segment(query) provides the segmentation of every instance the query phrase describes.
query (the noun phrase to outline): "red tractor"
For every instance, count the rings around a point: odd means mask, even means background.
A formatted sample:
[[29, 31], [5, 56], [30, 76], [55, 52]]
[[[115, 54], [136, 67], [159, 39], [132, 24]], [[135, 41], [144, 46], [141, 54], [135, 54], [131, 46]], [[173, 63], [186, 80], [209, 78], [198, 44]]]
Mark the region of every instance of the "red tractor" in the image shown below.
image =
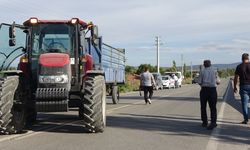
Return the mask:
[[[1, 66], [0, 71], [0, 132], [9, 134], [20, 132], [26, 124], [31, 124], [36, 121], [37, 116], [37, 112], [59, 112], [68, 111], [71, 100], [77, 100], [77, 105], [79, 108], [79, 117], [83, 120], [85, 128], [92, 132], [103, 132], [106, 125], [106, 87], [110, 88], [113, 96], [113, 100], [117, 100], [119, 96], [118, 94], [117, 85], [125, 82], [125, 49], [116, 49], [108, 45], [102, 43], [102, 38], [98, 34], [98, 27], [92, 23], [86, 23], [78, 18], [74, 18], [70, 20], [40, 20], [36, 18], [30, 18], [21, 25], [1, 23], [0, 29], [6, 26], [9, 31], [9, 47], [16, 47], [10, 54], [0, 52], [5, 58], [0, 61]], [[20, 61], [18, 65], [17, 71], [11, 69], [11, 62], [20, 56]], [[17, 47], [20, 43], [17, 38], [23, 32], [26, 35], [22, 37], [23, 46]], [[20, 52], [14, 56], [11, 56], [18, 51]], [[20, 29], [22, 32], [16, 32]]]

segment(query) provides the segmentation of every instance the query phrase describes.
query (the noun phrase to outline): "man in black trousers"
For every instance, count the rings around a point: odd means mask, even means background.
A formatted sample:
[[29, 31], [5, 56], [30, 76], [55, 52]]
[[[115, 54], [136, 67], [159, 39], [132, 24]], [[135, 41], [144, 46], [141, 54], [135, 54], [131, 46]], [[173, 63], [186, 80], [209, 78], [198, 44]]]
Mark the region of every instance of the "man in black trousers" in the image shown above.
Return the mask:
[[[200, 76], [199, 77], [198, 82], [201, 87], [200, 95], [201, 113], [202, 127], [207, 127], [208, 130], [210, 130], [214, 129], [217, 125], [216, 120], [217, 122], [217, 111], [216, 107], [217, 101], [217, 92], [216, 87], [220, 82], [218, 75], [218, 74], [211, 66], [211, 61], [209, 60], [205, 60], [204, 62], [204, 66], [205, 68], [200, 72]], [[206, 108], [208, 102], [210, 108], [211, 114], [211, 123], [208, 127], [208, 122]]]
[[[153, 95], [153, 86], [155, 86], [156, 85], [153, 75], [150, 73], [148, 68], [146, 67], [144, 72], [141, 75], [141, 88], [142, 88], [144, 92], [144, 96], [145, 104], [149, 103], [150, 104], [151, 104], [151, 100]], [[149, 96], [148, 94], [149, 92]]]

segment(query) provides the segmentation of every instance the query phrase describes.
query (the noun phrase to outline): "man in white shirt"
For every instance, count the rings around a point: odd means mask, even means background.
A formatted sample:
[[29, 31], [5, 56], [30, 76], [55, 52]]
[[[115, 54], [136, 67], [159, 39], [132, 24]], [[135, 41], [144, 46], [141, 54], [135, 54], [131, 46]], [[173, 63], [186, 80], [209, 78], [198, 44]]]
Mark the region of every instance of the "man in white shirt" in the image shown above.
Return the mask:
[[[211, 130], [217, 126], [217, 122], [216, 124], [217, 118], [217, 111], [216, 107], [217, 101], [217, 92], [216, 87], [220, 82], [220, 78], [219, 80], [218, 74], [211, 66], [211, 61], [209, 60], [205, 60], [204, 63], [204, 67], [206, 67], [202, 70], [198, 79], [198, 82], [201, 87], [200, 95], [201, 113], [202, 126], [208, 128], [206, 129]], [[207, 103], [208, 103], [210, 108], [211, 114], [211, 124], [207, 127], [208, 123], [206, 108]]]
[[175, 82], [175, 88], [178, 88], [178, 77], [174, 74], [172, 75]]
[[[146, 105], [147, 103], [151, 104], [151, 100], [153, 95], [153, 86], [157, 85], [155, 83], [155, 81], [153, 75], [150, 73], [148, 68], [145, 68], [145, 73], [144, 71], [141, 75], [141, 86], [144, 92], [144, 98]], [[149, 96], [148, 94], [149, 92]]]

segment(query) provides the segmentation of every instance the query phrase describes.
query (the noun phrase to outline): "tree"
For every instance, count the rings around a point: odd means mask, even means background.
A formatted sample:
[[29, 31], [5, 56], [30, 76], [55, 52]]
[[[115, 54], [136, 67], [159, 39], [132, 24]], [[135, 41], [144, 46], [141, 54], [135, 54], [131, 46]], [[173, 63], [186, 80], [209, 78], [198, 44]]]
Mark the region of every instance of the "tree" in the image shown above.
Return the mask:
[[162, 67], [160, 67], [160, 73], [163, 75], [166, 71], [167, 70]]
[[176, 63], [173, 59], [173, 61], [172, 64], [173, 62], [172, 67], [166, 69], [165, 71], [170, 72], [176, 72], [177, 70]]
[[[150, 72], [157, 72], [157, 66], [153, 66], [149, 64], [141, 64], [138, 68], [136, 72], [136, 74], [140, 74], [145, 71], [146, 66], [148, 68]], [[162, 67], [158, 68], [160, 69], [160, 73], [163, 74], [168, 70]]]
[[145, 71], [145, 68], [148, 68], [150, 72], [155, 72], [155, 67], [149, 64], [141, 64], [138, 68], [136, 72], [138, 74], [140, 74]]
[[173, 72], [177, 71], [176, 63], [174, 59], [173, 61], [172, 67], [172, 71], [175, 71]]
[[186, 76], [187, 71], [187, 67], [185, 62], [183, 66], [183, 74], [186, 78], [187, 74]]
[[134, 74], [136, 71], [135, 67], [131, 66], [127, 66], [129, 65], [125, 66], [125, 72], [128, 74]]
[[222, 70], [218, 70], [218, 73], [219, 77], [224, 78], [231, 76], [234, 76], [235, 69], [220, 69]]

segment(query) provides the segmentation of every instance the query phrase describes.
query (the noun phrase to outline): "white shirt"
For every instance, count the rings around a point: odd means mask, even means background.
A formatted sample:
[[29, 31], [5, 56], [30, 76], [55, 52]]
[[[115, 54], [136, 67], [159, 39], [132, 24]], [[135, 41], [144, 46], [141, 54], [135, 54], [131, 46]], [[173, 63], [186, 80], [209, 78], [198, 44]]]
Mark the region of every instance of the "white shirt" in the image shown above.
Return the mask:
[[154, 86], [152, 84], [156, 85], [155, 84], [155, 81], [153, 75], [149, 72], [148, 71], [141, 74], [141, 86]]
[[178, 78], [175, 74], [173, 78], [175, 81], [178, 81]]

